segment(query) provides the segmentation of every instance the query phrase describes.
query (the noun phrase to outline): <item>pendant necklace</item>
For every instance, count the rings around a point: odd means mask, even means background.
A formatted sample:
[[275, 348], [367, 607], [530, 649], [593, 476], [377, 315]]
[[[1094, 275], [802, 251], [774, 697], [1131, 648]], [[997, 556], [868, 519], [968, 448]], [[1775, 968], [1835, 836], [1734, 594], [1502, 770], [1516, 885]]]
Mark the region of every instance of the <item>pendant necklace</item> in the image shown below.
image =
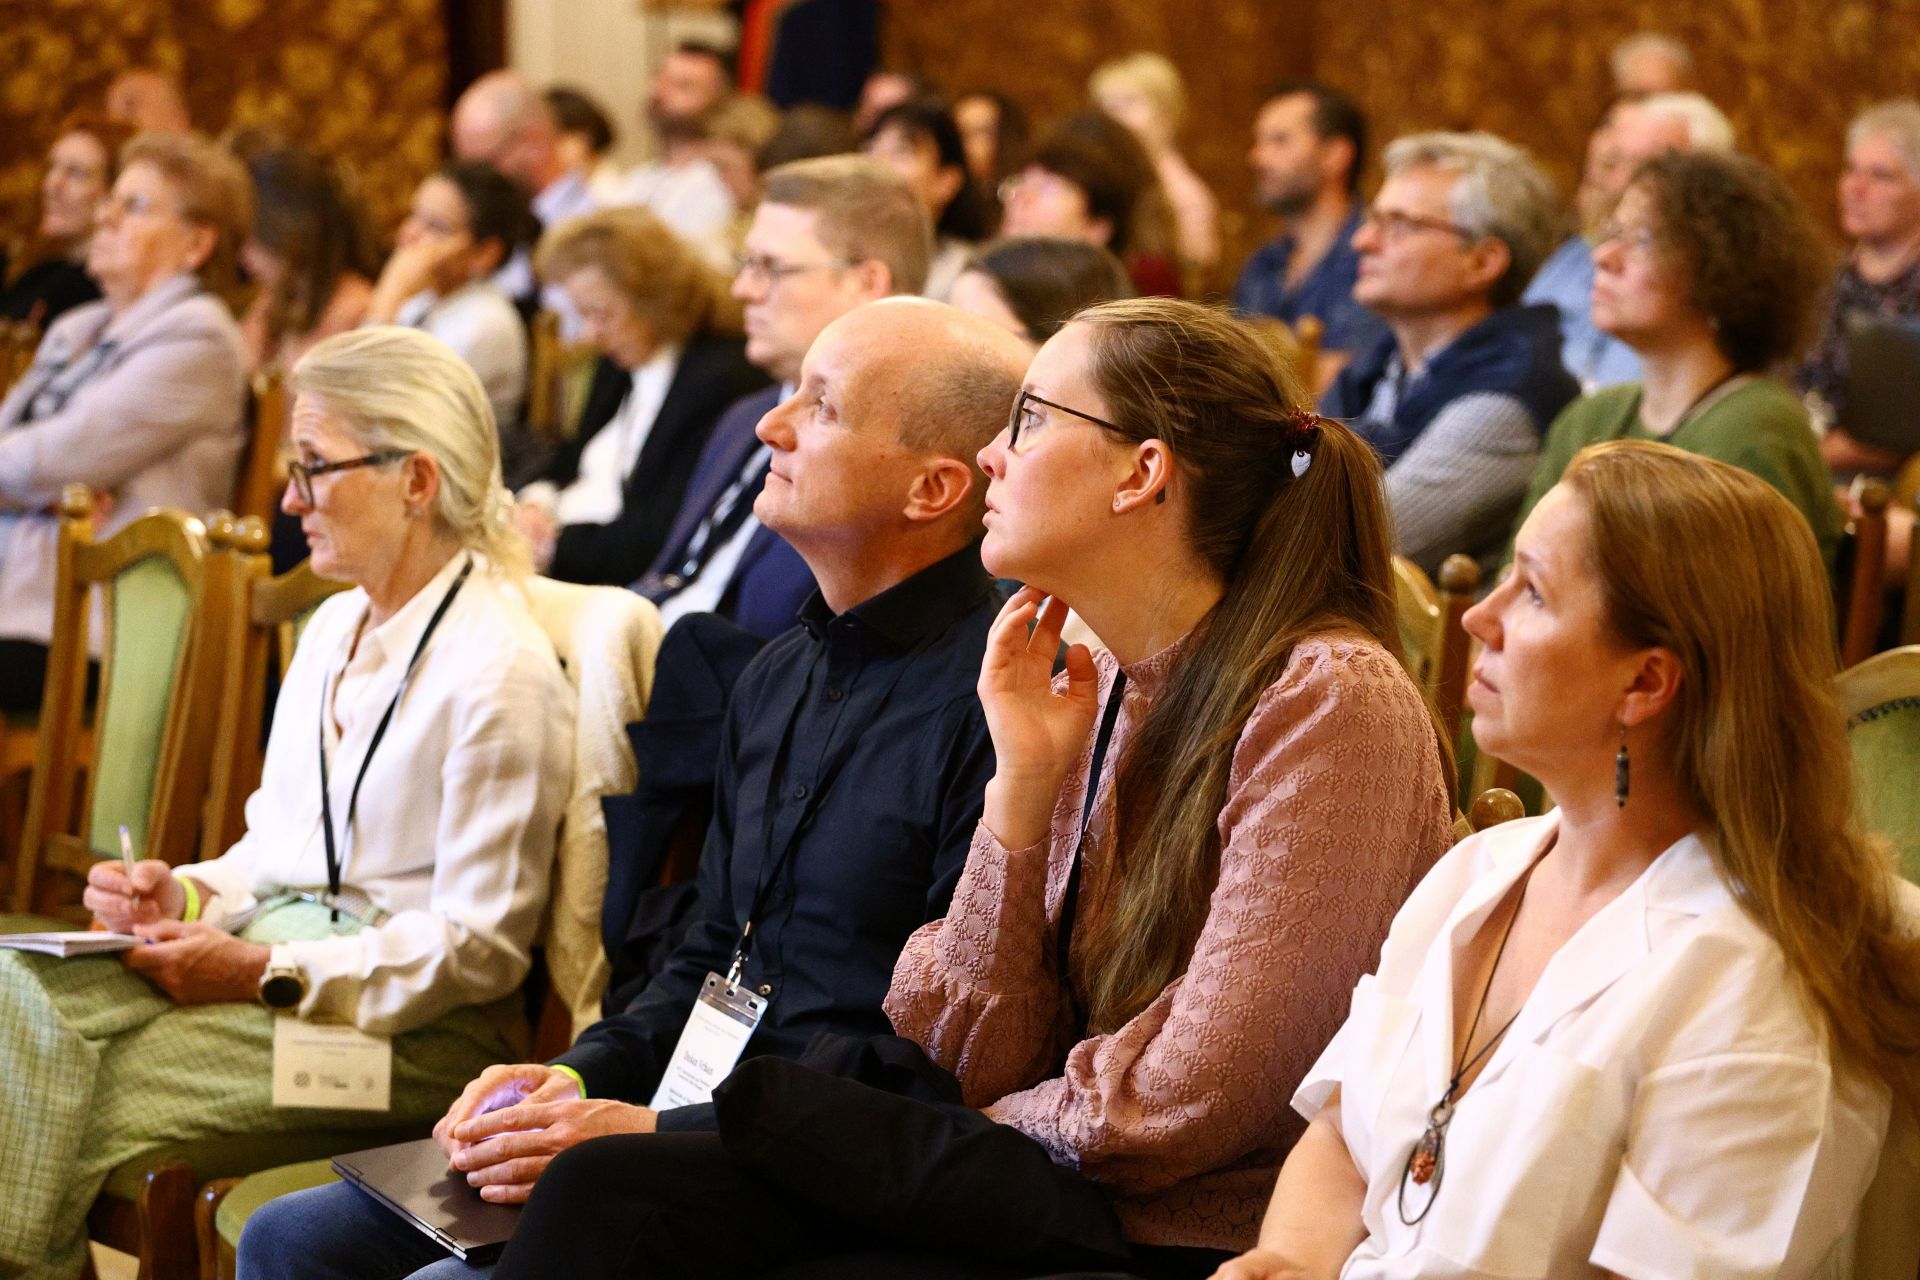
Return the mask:
[[[1454, 1105], [1464, 1077], [1492, 1051], [1517, 1019], [1525, 1003], [1471, 1057], [1465, 1056], [1479, 1025], [1501, 959], [1522, 905], [1532, 870], [1530, 866], [1521, 881], [1520, 898], [1507, 922], [1452, 1076], [1442, 1097], [1430, 1110], [1426, 1130], [1411, 1151], [1401, 1177], [1396, 1207], [1404, 1225], [1415, 1226], [1425, 1218], [1438, 1194], [1440, 1181], [1444, 1173], [1444, 1148], [1446, 1132], [1454, 1113]], [[1407, 1215], [1405, 1200], [1409, 1180], [1417, 1186], [1433, 1184], [1425, 1205], [1411, 1219]]]

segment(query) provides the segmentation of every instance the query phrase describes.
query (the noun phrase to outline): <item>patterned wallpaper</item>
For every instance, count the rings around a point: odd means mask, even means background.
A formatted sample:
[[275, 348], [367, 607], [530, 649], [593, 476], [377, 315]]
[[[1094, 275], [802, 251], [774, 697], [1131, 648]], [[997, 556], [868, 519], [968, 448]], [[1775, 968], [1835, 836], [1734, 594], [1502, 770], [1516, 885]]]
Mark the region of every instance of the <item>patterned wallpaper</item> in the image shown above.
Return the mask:
[[1102, 58], [1140, 47], [1170, 55], [1188, 79], [1194, 109], [1182, 145], [1196, 168], [1213, 185], [1228, 216], [1229, 259], [1237, 262], [1265, 234], [1243, 163], [1251, 120], [1268, 83], [1307, 70], [1352, 92], [1370, 112], [1378, 139], [1435, 127], [1487, 127], [1527, 146], [1570, 192], [1588, 132], [1608, 97], [1607, 51], [1615, 40], [1638, 29], [1661, 29], [1684, 39], [1695, 52], [1701, 88], [1729, 113], [1743, 146], [1780, 169], [1822, 227], [1833, 230], [1833, 192], [1846, 120], [1868, 101], [1920, 92], [1920, 0], [1723, 0], [1713, 5], [1675, 5], [1666, 0], [1059, 0], [1041, 6], [1029, 0], [896, 0], [888, 5], [887, 54], [894, 62], [927, 70], [951, 89], [990, 86], [1021, 95], [1042, 118], [1081, 104], [1088, 74]]
[[401, 216], [414, 186], [440, 159], [447, 40], [440, 0], [0, 0], [0, 171], [0, 237], [10, 241], [32, 231], [45, 152], [63, 115], [80, 106], [98, 106], [113, 75], [129, 65], [157, 65], [181, 77], [196, 126], [215, 135], [228, 128], [259, 126], [341, 159], [357, 178], [379, 228], [389, 229]]

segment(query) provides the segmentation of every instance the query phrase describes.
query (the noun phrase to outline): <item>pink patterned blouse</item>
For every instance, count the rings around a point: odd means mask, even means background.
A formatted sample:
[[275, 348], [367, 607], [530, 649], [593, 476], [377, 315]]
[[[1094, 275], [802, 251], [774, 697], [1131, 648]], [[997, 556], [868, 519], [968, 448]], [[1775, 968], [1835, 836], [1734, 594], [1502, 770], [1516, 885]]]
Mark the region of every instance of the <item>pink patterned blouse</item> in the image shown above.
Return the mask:
[[[1371, 968], [1397, 908], [1450, 843], [1451, 812], [1432, 723], [1417, 688], [1389, 652], [1362, 634], [1320, 633], [1298, 644], [1282, 676], [1263, 693], [1238, 739], [1220, 823], [1220, 877], [1186, 973], [1119, 1030], [1071, 1043], [1072, 1008], [1055, 969], [1054, 931], [1082, 812], [1092, 738], [1057, 803], [1048, 843], [1010, 852], [981, 824], [947, 917], [914, 933], [897, 964], [885, 1007], [898, 1033], [915, 1040], [959, 1078], [969, 1103], [1042, 1143], [1057, 1160], [1110, 1187], [1126, 1234], [1138, 1243], [1242, 1250], [1252, 1245], [1283, 1156], [1305, 1127], [1288, 1103], [1304, 1074], [1344, 1021], [1355, 982]], [[1084, 938], [1113, 900], [1111, 772], [1132, 731], [1163, 688], [1182, 646], [1176, 645], [1131, 667], [1087, 841], [1076, 932]], [[1117, 667], [1110, 654], [1096, 651], [1103, 701]], [[1100, 962], [1076, 949], [1075, 971]]]

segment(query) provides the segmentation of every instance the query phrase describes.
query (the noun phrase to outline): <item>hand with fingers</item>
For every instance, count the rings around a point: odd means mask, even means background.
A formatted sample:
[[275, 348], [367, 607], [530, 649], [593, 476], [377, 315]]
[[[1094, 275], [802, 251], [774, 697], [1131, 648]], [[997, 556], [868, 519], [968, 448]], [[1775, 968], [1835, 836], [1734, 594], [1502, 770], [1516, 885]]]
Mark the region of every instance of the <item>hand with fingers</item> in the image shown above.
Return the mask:
[[470, 1082], [433, 1129], [433, 1136], [450, 1160], [469, 1144], [454, 1138], [451, 1133], [456, 1127], [473, 1118], [525, 1102], [542, 1102], [581, 1098], [580, 1086], [574, 1077], [553, 1067], [535, 1063], [492, 1065]]
[[582, 1141], [615, 1134], [655, 1132], [656, 1111], [606, 1099], [580, 1098], [576, 1096], [540, 1102], [528, 1100], [478, 1115], [452, 1126], [448, 1134], [461, 1146], [449, 1162], [490, 1203], [523, 1204], [530, 1195], [535, 1181], [556, 1156]]
[[1055, 803], [1073, 765], [1085, 748], [1099, 709], [1096, 668], [1087, 646], [1075, 643], [1066, 650], [1066, 687], [1056, 692], [1051, 673], [1068, 610], [1062, 601], [1047, 598], [1036, 588], [1024, 587], [1007, 602], [990, 630], [977, 689], [995, 751], [996, 773], [986, 790], [983, 817], [990, 831], [1009, 850], [1028, 848], [1046, 837]]
[[120, 953], [123, 962], [181, 1005], [250, 1001], [255, 999], [272, 950], [264, 944], [247, 941], [208, 923], [162, 919], [134, 925], [131, 930], [149, 943]]
[[172, 874], [168, 864], [158, 859], [144, 860], [134, 864], [131, 881], [120, 860], [100, 858], [89, 869], [82, 901], [99, 926], [111, 932], [128, 933], [137, 925], [148, 924], [165, 919], [179, 920], [185, 909], [185, 890]]
[[1257, 1249], [1221, 1264], [1209, 1280], [1310, 1280], [1311, 1272], [1272, 1250]]

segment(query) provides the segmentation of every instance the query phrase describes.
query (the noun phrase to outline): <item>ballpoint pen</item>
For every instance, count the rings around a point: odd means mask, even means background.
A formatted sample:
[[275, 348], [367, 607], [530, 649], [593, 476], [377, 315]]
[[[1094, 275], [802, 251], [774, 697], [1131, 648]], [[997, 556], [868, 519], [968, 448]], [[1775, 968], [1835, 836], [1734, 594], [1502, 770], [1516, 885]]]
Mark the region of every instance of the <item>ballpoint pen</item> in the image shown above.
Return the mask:
[[134, 887], [134, 868], [135, 862], [131, 837], [128, 827], [121, 823], [118, 828], [121, 855], [128, 884], [130, 897], [137, 897], [137, 891]]

